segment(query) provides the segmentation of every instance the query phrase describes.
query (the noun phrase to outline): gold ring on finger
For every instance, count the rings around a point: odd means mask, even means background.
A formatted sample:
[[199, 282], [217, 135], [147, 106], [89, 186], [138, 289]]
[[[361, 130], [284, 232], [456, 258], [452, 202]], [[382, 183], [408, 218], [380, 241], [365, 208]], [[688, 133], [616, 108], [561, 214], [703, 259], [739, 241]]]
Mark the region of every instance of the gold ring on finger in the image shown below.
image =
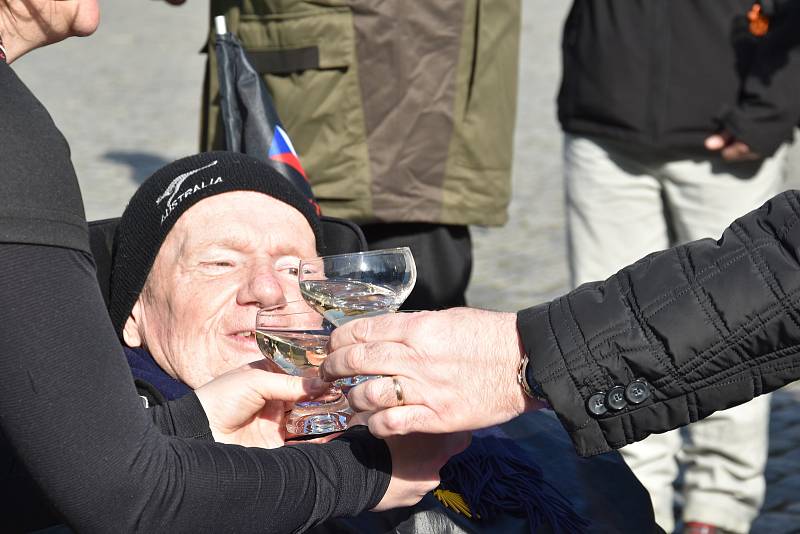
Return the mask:
[[399, 406], [404, 404], [404, 396], [402, 387], [397, 377], [393, 377], [394, 390], [397, 401]]

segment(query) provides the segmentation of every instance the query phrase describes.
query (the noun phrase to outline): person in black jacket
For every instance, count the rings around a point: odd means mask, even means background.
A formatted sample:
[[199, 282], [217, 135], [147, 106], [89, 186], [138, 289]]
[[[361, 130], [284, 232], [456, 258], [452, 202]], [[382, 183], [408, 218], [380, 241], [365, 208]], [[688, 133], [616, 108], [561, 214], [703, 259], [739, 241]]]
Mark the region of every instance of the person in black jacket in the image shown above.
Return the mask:
[[769, 392], [800, 378], [800, 192], [789, 190], [731, 224], [719, 240], [703, 239], [646, 256], [603, 281], [588, 283], [555, 300], [512, 314], [462, 308], [360, 319], [337, 329], [331, 337], [331, 352], [321, 368], [325, 379], [362, 374], [384, 375], [351, 390], [348, 397], [353, 409], [375, 411], [368, 423], [373, 434], [386, 436], [421, 431], [449, 431], [483, 427], [512, 419], [522, 413], [549, 405], [557, 414], [581, 455], [589, 456], [620, 447], [696, 421]]
[[[558, 100], [558, 115], [565, 133], [564, 158], [569, 259], [574, 285], [603, 278], [645, 254], [682, 242], [719, 235], [730, 221], [762, 204], [782, 189], [787, 147], [800, 114], [796, 91], [800, 84], [800, 51], [792, 49], [799, 35], [790, 2], [755, 3], [751, 0], [721, 0], [713, 2], [678, 0], [669, 2], [600, 0], [575, 0], [565, 25], [563, 45], [563, 78]], [[685, 464], [683, 522], [711, 524], [733, 532], [746, 533], [763, 500], [770, 398], [762, 397], [733, 410], [721, 412], [687, 430], [688, 440], [684, 443], [679, 432], [662, 433], [621, 451], [651, 494], [659, 523], [668, 532], [674, 528], [672, 483], [678, 472], [678, 456]]]
[[[398, 506], [416, 502], [435, 485], [440, 465], [464, 445], [463, 438], [441, 441], [429, 449], [416, 438], [387, 444], [359, 430], [324, 445], [287, 447], [275, 451], [214, 443], [200, 396], [188, 395], [183, 402], [145, 412], [114, 332], [95, 276], [81, 196], [67, 144], [47, 112], [8, 64], [30, 50], [71, 36], [92, 34], [100, 19], [96, 0], [0, 0], [0, 265], [0, 408], [1, 520], [4, 531], [32, 531], [54, 516], [79, 532], [194, 531], [283, 532], [301, 530], [332, 516], [352, 514], [378, 506]], [[264, 401], [259, 394], [241, 396], [250, 403], [250, 418], [257, 414]], [[22, 488], [9, 474], [19, 466], [31, 483]], [[424, 447], [427, 456], [419, 457], [417, 447]]]

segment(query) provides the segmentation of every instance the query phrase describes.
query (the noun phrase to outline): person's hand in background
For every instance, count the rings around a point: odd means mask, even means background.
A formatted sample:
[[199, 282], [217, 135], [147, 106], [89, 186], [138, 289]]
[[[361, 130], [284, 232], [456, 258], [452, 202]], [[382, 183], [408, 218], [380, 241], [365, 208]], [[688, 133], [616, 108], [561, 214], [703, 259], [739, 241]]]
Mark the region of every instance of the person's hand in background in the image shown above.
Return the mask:
[[713, 152], [719, 152], [724, 160], [731, 162], [746, 161], [753, 161], [761, 158], [762, 156], [754, 151], [745, 143], [739, 140], [725, 129], [706, 138], [704, 143], [706, 148]]

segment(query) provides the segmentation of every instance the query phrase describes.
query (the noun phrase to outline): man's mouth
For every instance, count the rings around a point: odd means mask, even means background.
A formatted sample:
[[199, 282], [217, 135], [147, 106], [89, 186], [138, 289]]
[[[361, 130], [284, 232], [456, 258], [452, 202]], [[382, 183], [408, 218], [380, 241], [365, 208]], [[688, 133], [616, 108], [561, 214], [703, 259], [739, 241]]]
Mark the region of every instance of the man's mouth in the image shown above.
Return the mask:
[[251, 330], [237, 332], [231, 336], [235, 342], [243, 346], [247, 346], [249, 351], [250, 348], [255, 346], [256, 341], [255, 332]]

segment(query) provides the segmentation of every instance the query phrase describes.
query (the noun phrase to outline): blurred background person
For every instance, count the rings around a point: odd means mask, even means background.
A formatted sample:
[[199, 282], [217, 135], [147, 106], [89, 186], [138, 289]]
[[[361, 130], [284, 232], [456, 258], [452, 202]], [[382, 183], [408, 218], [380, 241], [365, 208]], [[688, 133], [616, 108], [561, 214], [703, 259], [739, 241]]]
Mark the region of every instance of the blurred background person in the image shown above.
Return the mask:
[[[468, 225], [502, 225], [507, 221], [516, 105], [520, 14], [520, 0], [450, 0], [413, 4], [359, 0], [325, 6], [308, 0], [258, 0], [254, 2], [211, 0], [211, 17], [226, 15], [228, 29], [241, 40], [257, 70], [264, 76], [280, 116], [295, 144], [324, 214], [360, 222], [371, 249], [410, 246], [418, 268], [417, 286], [404, 305], [410, 309], [434, 309], [463, 305], [472, 267], [472, 246]], [[210, 46], [205, 89], [201, 149], [224, 148], [224, 137], [219, 120], [215, 56]]]
[[[750, 0], [642, 2], [575, 0], [566, 21], [563, 36], [563, 75], [558, 100], [558, 116], [564, 132], [564, 168], [569, 262], [573, 286], [605, 278], [630, 262], [673, 244], [708, 237], [717, 238], [731, 221], [765, 202], [784, 187], [786, 149], [800, 114], [800, 58], [792, 43], [800, 33], [786, 14], [788, 2], [770, 2], [771, 11]], [[685, 443], [678, 430], [656, 435], [622, 450], [624, 457], [651, 494], [659, 525], [667, 531], [673, 531], [673, 483], [678, 474], [678, 458], [687, 467], [683, 483], [684, 532], [747, 532], [764, 499], [769, 413], [769, 396], [762, 396], [744, 405], [721, 412], [689, 427]]]

